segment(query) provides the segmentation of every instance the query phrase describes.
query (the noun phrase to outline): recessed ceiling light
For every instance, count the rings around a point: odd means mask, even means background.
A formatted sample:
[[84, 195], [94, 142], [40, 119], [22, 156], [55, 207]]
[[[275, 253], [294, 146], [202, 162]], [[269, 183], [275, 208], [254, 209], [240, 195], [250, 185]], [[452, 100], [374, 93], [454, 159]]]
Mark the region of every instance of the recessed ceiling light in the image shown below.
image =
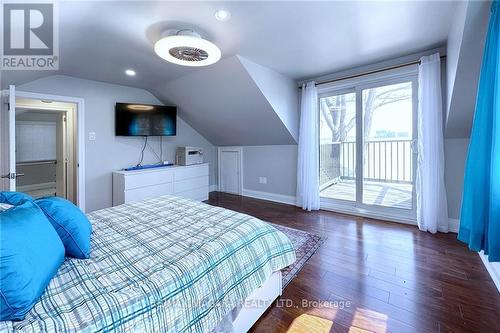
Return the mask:
[[231, 15], [232, 14], [228, 11], [223, 9], [219, 9], [221, 10], [217, 10], [214, 14], [215, 18], [220, 21], [226, 21], [230, 19]]
[[175, 32], [175, 34], [164, 37], [155, 43], [154, 49], [157, 55], [165, 60], [175, 64], [186, 66], [206, 66], [217, 62], [221, 57], [221, 51], [216, 45], [209, 41], [204, 39], [198, 34], [191, 30], [180, 30]]
[[136, 72], [135, 71], [131, 69], [127, 69], [126, 71], [125, 69], [125, 73], [129, 76], [135, 76], [136, 74]]

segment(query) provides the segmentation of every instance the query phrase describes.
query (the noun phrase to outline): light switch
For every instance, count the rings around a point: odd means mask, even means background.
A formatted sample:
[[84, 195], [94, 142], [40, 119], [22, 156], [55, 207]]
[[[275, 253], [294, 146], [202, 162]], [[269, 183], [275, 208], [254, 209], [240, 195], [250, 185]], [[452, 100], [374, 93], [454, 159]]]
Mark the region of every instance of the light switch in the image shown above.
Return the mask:
[[88, 135], [88, 140], [91, 141], [95, 141], [96, 139], [96, 133], [94, 132], [89, 132]]
[[259, 177], [259, 183], [262, 184], [267, 184], [267, 177]]

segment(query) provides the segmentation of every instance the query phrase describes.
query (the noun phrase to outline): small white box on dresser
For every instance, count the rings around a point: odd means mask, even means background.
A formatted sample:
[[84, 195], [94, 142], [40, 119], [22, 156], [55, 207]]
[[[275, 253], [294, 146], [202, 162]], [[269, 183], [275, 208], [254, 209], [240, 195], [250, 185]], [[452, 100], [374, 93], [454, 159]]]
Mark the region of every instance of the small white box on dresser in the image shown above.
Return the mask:
[[198, 164], [197, 165], [161, 167], [141, 170], [125, 171], [117, 171], [113, 172], [113, 206], [131, 202], [138, 201], [163, 195], [174, 195], [200, 201], [207, 200], [209, 191], [209, 168], [208, 163]]

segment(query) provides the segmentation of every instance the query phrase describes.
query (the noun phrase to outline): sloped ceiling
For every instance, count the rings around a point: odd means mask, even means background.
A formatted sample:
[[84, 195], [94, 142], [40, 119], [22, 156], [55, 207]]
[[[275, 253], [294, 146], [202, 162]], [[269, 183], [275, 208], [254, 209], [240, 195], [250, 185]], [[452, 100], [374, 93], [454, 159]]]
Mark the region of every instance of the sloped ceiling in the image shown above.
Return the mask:
[[[159, 98], [177, 105], [179, 109], [179, 115], [187, 122], [215, 145], [249, 145], [292, 144], [296, 143], [294, 136], [280, 118], [241, 62], [239, 57], [235, 56], [223, 60], [212, 66], [206, 67], [165, 84], [152, 92]], [[289, 109], [291, 115], [298, 117], [298, 111], [296, 103], [293, 109]], [[296, 135], [297, 128], [292, 130]], [[292, 86], [295, 91], [296, 86]]]
[[449, 113], [453, 90], [460, 52], [460, 50], [465, 24], [468, 3], [467, 1], [463, 1], [459, 2], [454, 13], [448, 36], [446, 47], [447, 56], [446, 61], [446, 74], [447, 72], [446, 87], [447, 91], [446, 98], [446, 118]]
[[491, 3], [487, 1], [469, 1], [468, 3], [459, 5], [458, 12], [453, 23], [448, 42], [448, 59], [447, 63], [448, 91], [447, 118], [445, 136], [449, 138], [469, 138], [474, 114], [479, 76], [485, 40], [490, 13], [490, 7]]
[[[295, 109], [297, 91], [289, 88], [294, 81], [394, 58], [445, 44], [456, 2], [450, 1], [226, 1], [59, 1], [59, 26], [60, 68], [58, 72], [40, 71], [8, 71], [1, 74], [0, 84], [4, 88], [9, 84], [21, 84], [46, 76], [58, 74], [146, 89], [163, 101], [178, 104], [181, 117], [213, 143], [220, 145], [286, 144], [297, 142], [298, 116]], [[167, 63], [153, 53], [153, 44], [167, 28], [192, 28], [220, 47], [223, 55], [221, 62], [208, 68], [188, 68]], [[214, 18], [214, 12], [222, 7], [232, 13], [230, 21], [220, 22]], [[127, 77], [124, 72], [129, 67], [137, 72], [136, 77]], [[277, 96], [287, 96], [283, 101]]]
[[297, 83], [293, 80], [270, 69], [253, 62], [240, 56], [237, 57], [261, 92], [267, 100], [295, 140], [298, 141], [299, 113], [298, 108], [298, 92]]

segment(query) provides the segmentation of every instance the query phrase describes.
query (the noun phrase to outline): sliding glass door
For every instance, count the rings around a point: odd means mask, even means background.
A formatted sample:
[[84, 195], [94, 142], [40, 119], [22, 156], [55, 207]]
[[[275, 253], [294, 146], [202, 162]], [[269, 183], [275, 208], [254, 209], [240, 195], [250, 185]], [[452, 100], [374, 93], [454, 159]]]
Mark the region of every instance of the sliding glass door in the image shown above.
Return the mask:
[[356, 201], [356, 92], [346, 92], [337, 94], [320, 97], [320, 188], [322, 195], [336, 199], [348, 201]]
[[359, 211], [386, 218], [388, 214], [396, 219], [414, 218], [415, 196], [414, 190], [416, 147], [416, 114], [417, 88], [416, 76], [406, 76], [396, 78], [376, 80], [369, 82], [358, 82], [350, 88], [331, 89], [321, 93], [319, 98], [320, 114], [320, 188], [322, 200], [355, 211]]
[[364, 139], [363, 166], [363, 204], [406, 209], [412, 209], [413, 203], [413, 169], [414, 165], [413, 142], [414, 138], [413, 103], [413, 85], [411, 81], [394, 84], [378, 86], [362, 90], [363, 108], [363, 135]]

